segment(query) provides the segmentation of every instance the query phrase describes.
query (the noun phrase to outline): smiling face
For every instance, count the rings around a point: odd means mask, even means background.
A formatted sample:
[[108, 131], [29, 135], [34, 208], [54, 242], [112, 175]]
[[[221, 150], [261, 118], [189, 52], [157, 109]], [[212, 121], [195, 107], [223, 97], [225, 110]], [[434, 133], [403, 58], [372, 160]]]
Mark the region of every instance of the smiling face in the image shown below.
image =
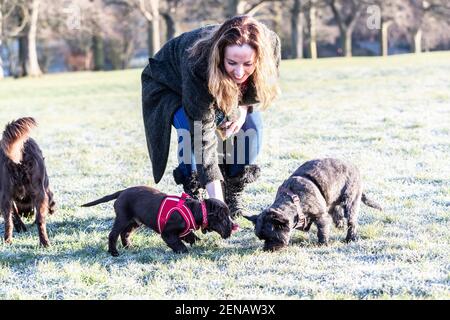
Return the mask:
[[240, 84], [244, 82], [251, 76], [255, 69], [255, 61], [256, 53], [254, 49], [247, 44], [245, 44], [241, 46], [235, 45], [230, 45], [225, 47], [224, 58], [224, 67], [226, 72], [231, 79], [238, 84]]

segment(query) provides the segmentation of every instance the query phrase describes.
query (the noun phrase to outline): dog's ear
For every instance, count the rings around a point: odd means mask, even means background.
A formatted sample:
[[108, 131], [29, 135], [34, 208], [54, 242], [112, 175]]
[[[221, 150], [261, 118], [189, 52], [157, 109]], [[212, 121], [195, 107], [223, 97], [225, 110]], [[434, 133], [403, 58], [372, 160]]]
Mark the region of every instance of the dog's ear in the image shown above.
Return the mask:
[[289, 224], [289, 220], [283, 215], [275, 211], [269, 211], [268, 216], [268, 217], [273, 224], [276, 225], [281, 225], [279, 226], [287, 225]]
[[242, 216], [245, 218], [250, 221], [255, 225], [256, 225], [257, 220], [259, 216], [260, 215], [253, 215], [251, 216]]
[[228, 238], [231, 234], [233, 226], [230, 216], [230, 211], [227, 205], [223, 202], [219, 200], [215, 199], [206, 199], [205, 203], [207, 207], [208, 215], [208, 222], [210, 229], [215, 231], [219, 233], [222, 238]]
[[230, 216], [230, 211], [228, 206], [222, 201], [215, 199], [206, 199], [205, 202], [207, 209], [208, 215], [211, 214], [217, 216], [222, 220], [226, 219], [225, 218]]

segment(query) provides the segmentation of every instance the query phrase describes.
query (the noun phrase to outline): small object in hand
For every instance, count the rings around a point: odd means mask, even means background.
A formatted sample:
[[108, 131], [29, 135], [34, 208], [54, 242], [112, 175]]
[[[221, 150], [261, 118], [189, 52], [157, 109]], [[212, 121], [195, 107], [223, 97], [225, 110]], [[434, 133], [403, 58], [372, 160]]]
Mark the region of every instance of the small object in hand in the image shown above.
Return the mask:
[[220, 123], [221, 124], [217, 125], [217, 131], [219, 135], [222, 140], [223, 141], [229, 138], [229, 134], [228, 136], [227, 131], [229, 125], [226, 124], [230, 121], [225, 117]]
[[228, 137], [226, 131], [226, 129], [217, 128], [217, 132], [222, 141], [225, 141]]

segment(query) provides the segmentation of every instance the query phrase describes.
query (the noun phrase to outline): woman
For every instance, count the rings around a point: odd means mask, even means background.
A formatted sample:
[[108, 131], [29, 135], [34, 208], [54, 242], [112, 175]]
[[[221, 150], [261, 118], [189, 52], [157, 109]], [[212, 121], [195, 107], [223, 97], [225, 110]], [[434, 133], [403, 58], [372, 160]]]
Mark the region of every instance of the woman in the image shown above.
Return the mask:
[[[172, 124], [177, 129], [179, 146], [178, 155], [179, 165], [173, 172], [175, 183], [183, 185], [184, 191], [198, 198], [201, 189], [205, 189], [210, 197], [224, 201], [229, 205], [233, 218], [242, 213], [240, 201], [242, 192], [247, 184], [256, 180], [259, 175], [259, 167], [254, 163], [261, 147], [262, 127], [260, 113], [253, 111], [253, 105], [259, 103], [263, 109], [270, 104], [279, 92], [277, 83], [280, 54], [280, 44], [278, 36], [250, 16], [237, 16], [226, 21], [221, 25], [204, 27], [183, 34], [167, 42], [163, 47], [149, 62], [142, 74], [143, 115], [148, 149], [152, 164], [155, 183], [160, 182], [167, 164]], [[224, 142], [218, 143], [218, 136], [225, 138]]]

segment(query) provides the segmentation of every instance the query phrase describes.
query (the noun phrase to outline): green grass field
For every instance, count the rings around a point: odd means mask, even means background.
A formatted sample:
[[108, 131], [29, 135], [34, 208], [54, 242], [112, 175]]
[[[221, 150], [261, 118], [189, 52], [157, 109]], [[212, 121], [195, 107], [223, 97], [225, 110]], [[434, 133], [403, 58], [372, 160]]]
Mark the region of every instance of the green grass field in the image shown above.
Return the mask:
[[[23, 116], [34, 116], [40, 124], [34, 135], [44, 153], [58, 209], [47, 221], [51, 248], [39, 248], [36, 228], [28, 220], [29, 231], [21, 234], [14, 233], [13, 245], [0, 244], [0, 299], [344, 299], [450, 299], [450, 53], [431, 53], [418, 56], [408, 55], [384, 58], [323, 59], [316, 61], [283, 61], [281, 76], [282, 95], [264, 114], [264, 148], [259, 159], [264, 176], [248, 188], [244, 198], [249, 213], [256, 214], [273, 201], [277, 187], [304, 161], [326, 156], [348, 159], [360, 167], [368, 194], [385, 207], [382, 213], [362, 205], [360, 215], [360, 241], [349, 244], [344, 243], [345, 232], [333, 228], [329, 247], [318, 246], [314, 226], [310, 233], [295, 232], [290, 248], [277, 253], [265, 253], [249, 222], [239, 218], [242, 231], [224, 241], [216, 234], [199, 235], [203, 239], [185, 255], [174, 255], [157, 233], [142, 229], [133, 235], [134, 248], [126, 252], [119, 245], [120, 257], [114, 258], [107, 253], [107, 239], [114, 217], [112, 202], [92, 208], [79, 208], [80, 204], [128, 186], [152, 184], [151, 168], [145, 144], [140, 99], [140, 70], [102, 73], [71, 73], [19, 80], [8, 79], [0, 81], [0, 125]], [[176, 140], [174, 136], [168, 169], [158, 188], [169, 193], [181, 193], [181, 187], [174, 185], [171, 172], [176, 165]], [[0, 219], [0, 235], [4, 230], [3, 219]]]

